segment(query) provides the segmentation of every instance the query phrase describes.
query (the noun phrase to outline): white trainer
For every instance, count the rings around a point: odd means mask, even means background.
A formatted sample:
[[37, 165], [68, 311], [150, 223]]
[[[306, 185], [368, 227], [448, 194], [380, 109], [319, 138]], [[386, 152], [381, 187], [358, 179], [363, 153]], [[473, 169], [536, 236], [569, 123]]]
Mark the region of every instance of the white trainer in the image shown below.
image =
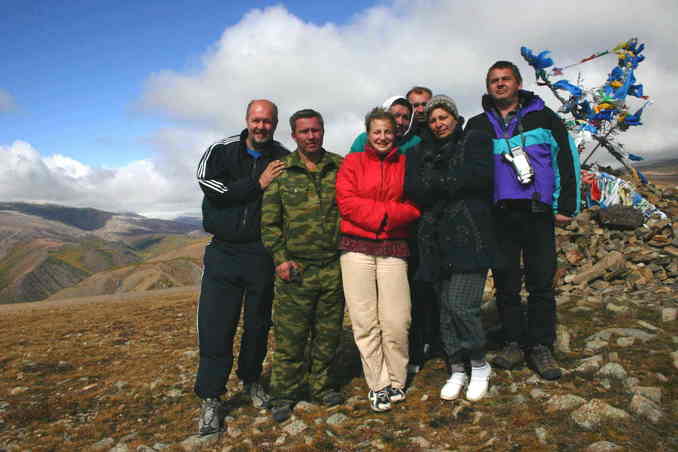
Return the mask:
[[446, 382], [442, 388], [440, 394], [440, 398], [444, 400], [453, 400], [457, 399], [462, 388], [465, 385], [467, 378], [466, 374], [462, 372], [454, 372]]
[[484, 366], [478, 367], [472, 367], [471, 377], [466, 393], [466, 399], [470, 401], [477, 401], [482, 399], [487, 393], [489, 384], [489, 380], [492, 369], [489, 363], [486, 362]]

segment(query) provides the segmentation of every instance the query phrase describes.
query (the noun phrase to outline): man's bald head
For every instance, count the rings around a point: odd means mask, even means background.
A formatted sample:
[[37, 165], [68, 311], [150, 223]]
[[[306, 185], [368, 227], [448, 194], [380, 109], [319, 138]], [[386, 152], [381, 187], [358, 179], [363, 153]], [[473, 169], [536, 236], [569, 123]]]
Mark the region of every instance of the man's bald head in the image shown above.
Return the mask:
[[251, 100], [247, 107], [246, 116], [246, 121], [248, 132], [248, 136], [246, 140], [248, 146], [252, 149], [262, 148], [272, 140], [278, 121], [278, 110], [276, 105], [271, 101], [264, 99]]

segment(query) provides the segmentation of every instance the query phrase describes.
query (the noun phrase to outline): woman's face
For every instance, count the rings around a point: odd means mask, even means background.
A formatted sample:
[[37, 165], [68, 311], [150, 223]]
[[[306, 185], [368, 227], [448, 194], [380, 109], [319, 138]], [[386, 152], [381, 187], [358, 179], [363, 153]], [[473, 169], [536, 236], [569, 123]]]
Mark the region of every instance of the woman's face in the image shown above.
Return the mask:
[[394, 139], [394, 128], [392, 122], [386, 119], [374, 119], [369, 122], [368, 138], [368, 142], [372, 148], [373, 148], [379, 153], [383, 154], [388, 152], [392, 147]]
[[457, 120], [446, 110], [442, 108], [434, 108], [430, 115], [428, 122], [430, 129], [437, 139], [441, 139], [450, 136], [453, 132], [457, 124]]

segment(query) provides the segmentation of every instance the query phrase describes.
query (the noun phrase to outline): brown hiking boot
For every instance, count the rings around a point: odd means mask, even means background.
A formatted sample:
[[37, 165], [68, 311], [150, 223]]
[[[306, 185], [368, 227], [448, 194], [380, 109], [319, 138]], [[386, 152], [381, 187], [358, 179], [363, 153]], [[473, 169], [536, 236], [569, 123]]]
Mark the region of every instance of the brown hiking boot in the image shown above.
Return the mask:
[[525, 358], [523, 350], [517, 342], [510, 342], [496, 355], [492, 362], [496, 367], [511, 370], [522, 365], [524, 362]]
[[556, 380], [561, 377], [562, 373], [549, 348], [543, 345], [539, 345], [532, 347], [532, 348], [529, 354], [529, 360], [531, 365], [538, 374], [543, 378], [547, 380]]

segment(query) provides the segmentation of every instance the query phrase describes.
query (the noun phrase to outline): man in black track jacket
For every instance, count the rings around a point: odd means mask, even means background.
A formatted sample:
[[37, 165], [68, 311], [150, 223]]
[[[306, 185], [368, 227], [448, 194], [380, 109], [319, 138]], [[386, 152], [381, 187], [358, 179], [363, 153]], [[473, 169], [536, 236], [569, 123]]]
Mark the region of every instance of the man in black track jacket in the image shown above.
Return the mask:
[[280, 159], [290, 152], [272, 138], [278, 122], [276, 105], [267, 100], [253, 100], [248, 106], [246, 116], [247, 127], [241, 134], [216, 142], [207, 149], [198, 165], [197, 178], [204, 195], [202, 207], [204, 229], [214, 235], [205, 251], [203, 276], [197, 317], [200, 361], [194, 391], [203, 400], [199, 423], [199, 433], [203, 435], [214, 433], [223, 429], [224, 412], [221, 401], [233, 363], [233, 341], [244, 301], [244, 325], [238, 362], [237, 374], [256, 407], [267, 404], [268, 398], [259, 381], [267, 346], [268, 331], [270, 327], [274, 268], [271, 256], [261, 243], [260, 226], [262, 195], [271, 182], [285, 169]]

